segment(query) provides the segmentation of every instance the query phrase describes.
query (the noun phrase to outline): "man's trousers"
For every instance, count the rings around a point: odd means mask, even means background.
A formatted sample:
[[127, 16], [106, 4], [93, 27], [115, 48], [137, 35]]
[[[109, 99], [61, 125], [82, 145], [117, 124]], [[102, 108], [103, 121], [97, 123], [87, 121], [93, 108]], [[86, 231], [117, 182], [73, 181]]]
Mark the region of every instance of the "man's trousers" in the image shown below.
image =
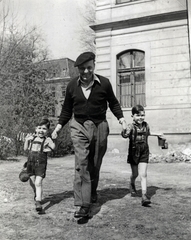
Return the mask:
[[89, 207], [91, 203], [91, 196], [97, 194], [96, 190], [97, 190], [98, 185], [100, 168], [102, 163], [102, 159], [107, 149], [107, 139], [109, 132], [109, 128], [107, 120], [105, 120], [96, 126], [93, 122], [89, 120], [85, 121], [83, 125], [79, 123], [73, 118], [70, 125], [71, 131], [71, 136], [73, 143], [75, 155], [75, 167], [74, 190], [74, 206], [80, 206]]

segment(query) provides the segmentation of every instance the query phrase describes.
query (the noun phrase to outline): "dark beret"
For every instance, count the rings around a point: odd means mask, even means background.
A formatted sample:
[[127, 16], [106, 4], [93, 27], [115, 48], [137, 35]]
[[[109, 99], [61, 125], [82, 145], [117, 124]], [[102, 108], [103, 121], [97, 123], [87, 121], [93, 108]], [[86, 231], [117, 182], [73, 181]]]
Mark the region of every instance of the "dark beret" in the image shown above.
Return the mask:
[[86, 62], [91, 60], [95, 60], [95, 54], [92, 52], [85, 52], [83, 53], [78, 56], [74, 65], [74, 67], [76, 67]]

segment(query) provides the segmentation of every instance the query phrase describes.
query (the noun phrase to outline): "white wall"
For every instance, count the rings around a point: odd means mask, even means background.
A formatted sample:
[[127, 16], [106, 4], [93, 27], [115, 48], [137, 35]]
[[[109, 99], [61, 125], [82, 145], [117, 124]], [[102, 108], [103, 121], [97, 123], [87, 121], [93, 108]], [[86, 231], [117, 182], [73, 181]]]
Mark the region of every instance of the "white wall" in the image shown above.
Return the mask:
[[186, 0], [143, 0], [127, 3], [120, 4], [116, 4], [116, 0], [97, 0], [96, 21], [97, 23], [101, 23], [109, 20], [110, 21], [114, 21], [119, 20], [136, 18], [141, 17], [148, 15], [159, 14], [167, 12], [170, 12], [184, 10], [186, 9]]
[[[108, 77], [112, 83], [113, 88], [116, 93], [116, 55], [125, 50], [132, 49], [137, 49], [145, 51], [146, 94], [146, 117], [151, 126], [154, 131], [162, 131], [168, 133], [183, 133], [191, 131], [190, 119], [191, 117], [191, 90], [189, 45], [188, 24], [187, 20], [175, 21], [132, 28], [128, 28], [112, 31], [109, 29], [96, 32], [96, 53], [97, 57], [96, 64], [97, 73]], [[137, 1], [136, 4], [122, 4], [119, 6], [114, 6], [114, 1], [105, 0], [104, 2], [98, 1], [97, 21], [100, 22], [104, 20], [113, 21], [118, 18], [125, 19], [125, 13], [129, 11], [128, 17], [135, 18], [134, 11], [139, 17], [148, 13], [157, 14], [163, 12], [184, 10], [186, 6], [186, 1], [167, 0], [147, 1]], [[111, 132], [120, 132], [120, 127], [114, 116], [108, 111], [108, 116]], [[132, 122], [130, 109], [125, 108], [124, 113], [127, 120]]]

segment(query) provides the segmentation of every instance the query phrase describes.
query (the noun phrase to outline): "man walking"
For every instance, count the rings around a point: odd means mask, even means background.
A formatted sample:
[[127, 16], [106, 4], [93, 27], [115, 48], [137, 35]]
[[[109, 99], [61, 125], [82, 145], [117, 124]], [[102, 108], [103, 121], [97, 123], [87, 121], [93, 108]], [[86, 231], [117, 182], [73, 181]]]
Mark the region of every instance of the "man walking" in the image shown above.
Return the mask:
[[79, 76], [70, 81], [67, 87], [65, 99], [61, 112], [58, 123], [52, 134], [53, 139], [57, 138], [58, 133], [67, 122], [73, 117], [70, 123], [71, 135], [73, 143], [75, 155], [75, 168], [74, 191], [74, 205], [81, 208], [75, 212], [74, 217], [79, 218], [88, 216], [89, 210], [91, 203], [95, 203], [97, 200], [97, 190], [99, 179], [100, 168], [102, 163], [102, 159], [107, 149], [107, 140], [109, 132], [109, 127], [106, 118], [106, 113], [108, 106], [113, 113], [122, 125], [122, 129], [126, 129], [126, 124], [121, 107], [113, 92], [113, 91], [110, 81], [104, 77], [94, 73], [95, 65], [95, 54], [91, 52], [86, 52], [79, 55], [74, 66], [79, 68]]

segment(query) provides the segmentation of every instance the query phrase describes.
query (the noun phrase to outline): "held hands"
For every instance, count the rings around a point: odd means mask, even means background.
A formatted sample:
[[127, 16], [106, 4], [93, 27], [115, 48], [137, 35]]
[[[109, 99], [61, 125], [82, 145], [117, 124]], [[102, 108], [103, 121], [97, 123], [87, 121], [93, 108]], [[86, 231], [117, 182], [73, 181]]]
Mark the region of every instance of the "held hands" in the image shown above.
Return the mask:
[[127, 127], [127, 125], [124, 117], [123, 117], [119, 119], [119, 122], [122, 126], [122, 130], [125, 130]]
[[62, 129], [62, 125], [58, 124], [57, 124], [56, 128], [54, 130], [51, 135], [52, 139], [56, 139], [58, 136], [59, 131]]
[[56, 139], [58, 136], [58, 134], [56, 130], [54, 130], [51, 135], [52, 139]]
[[123, 138], [128, 138], [132, 129], [133, 125], [132, 124], [128, 124], [127, 126], [126, 124], [126, 128], [122, 130], [121, 134]]
[[127, 128], [127, 124], [124, 117], [123, 117], [119, 119], [119, 123], [122, 125], [122, 129], [121, 133], [122, 137], [126, 138], [129, 136], [126, 134]]
[[127, 128], [127, 124], [125, 120], [122, 122], [122, 130], [125, 130]]

